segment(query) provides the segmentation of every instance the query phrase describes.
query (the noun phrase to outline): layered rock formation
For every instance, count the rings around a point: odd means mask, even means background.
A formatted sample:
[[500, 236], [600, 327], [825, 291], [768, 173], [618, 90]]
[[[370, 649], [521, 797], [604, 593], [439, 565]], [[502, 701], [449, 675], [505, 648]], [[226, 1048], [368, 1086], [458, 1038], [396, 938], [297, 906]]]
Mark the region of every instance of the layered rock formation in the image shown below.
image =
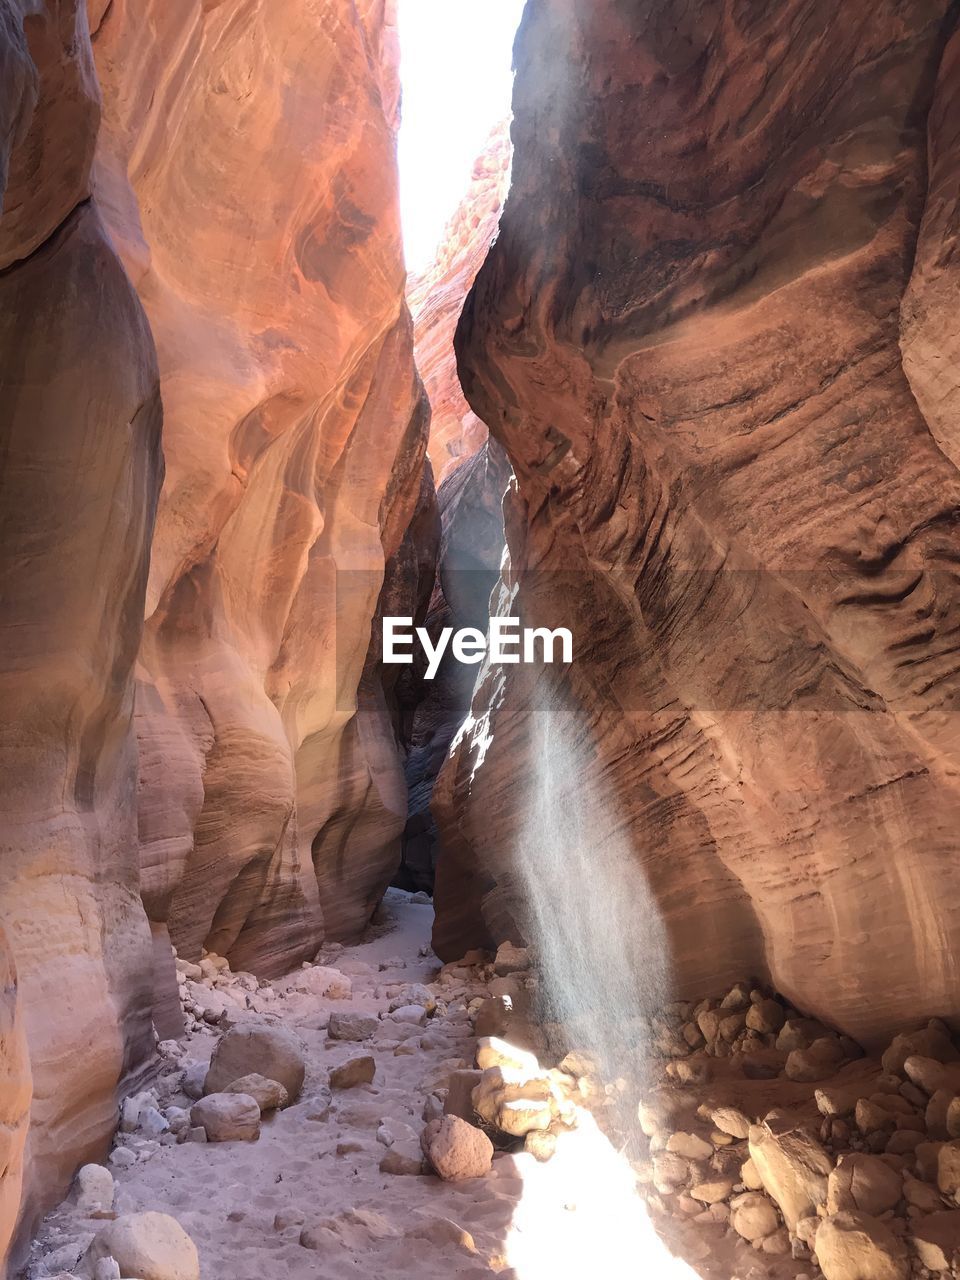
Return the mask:
[[[511, 473], [506, 456], [496, 442], [488, 445], [486, 427], [466, 403], [457, 375], [453, 338], [463, 303], [495, 235], [509, 180], [512, 150], [507, 119], [495, 125], [473, 169], [468, 191], [446, 226], [434, 263], [411, 283], [409, 295], [415, 326], [415, 356], [431, 404], [430, 455], [437, 476], [440, 525], [436, 582], [424, 621], [434, 643], [443, 627], [487, 627], [489, 597], [499, 569], [504, 543], [501, 500]], [[423, 680], [424, 662], [414, 667], [407, 694], [411, 712], [403, 739], [408, 752], [405, 767], [410, 810], [402, 840], [402, 861], [396, 884], [411, 889], [432, 891], [437, 857], [437, 835], [430, 805], [435, 783], [451, 742], [469, 707], [477, 669], [457, 663], [448, 651], [433, 681]]]
[[398, 547], [419, 498], [427, 418], [412, 361], [412, 329], [406, 307], [395, 176], [398, 95], [393, 4], [380, 0], [359, 6], [331, 0], [288, 9], [115, 1], [104, 12], [94, 37], [106, 122], [96, 184], [157, 338], [165, 406], [167, 471], [153, 552], [137, 709], [141, 762], [140, 823], [144, 901], [157, 933], [194, 959], [204, 943], [245, 969], [278, 974], [315, 950], [321, 937], [354, 934], [367, 921], [395, 864], [407, 805], [383, 697], [358, 697], [385, 560]]
[[517, 40], [513, 183], [496, 241], [467, 304], [458, 334], [461, 379], [472, 407], [506, 446], [518, 477], [506, 520], [512, 564], [502, 601], [531, 621], [574, 628], [573, 666], [487, 670], [460, 751], [440, 782], [443, 835], [437, 943], [446, 956], [488, 936], [530, 931], [529, 890], [538, 878], [568, 879], [571, 935], [577, 930], [576, 896], [608, 889], [590, 870], [613, 861], [631, 879], [637, 924], [662, 916], [677, 991], [695, 991], [745, 972], [767, 975], [791, 1000], [867, 1040], [927, 1014], [957, 1014], [960, 873], [955, 854], [958, 817], [955, 642], [960, 478], [953, 459], [952, 311], [957, 65], [946, 2], [850, 6], [694, 6], [532, 3]]
[[453, 470], [480, 450], [487, 437], [487, 428], [466, 402], [458, 379], [452, 341], [463, 304], [495, 236], [509, 182], [512, 151], [509, 134], [509, 118], [496, 123], [475, 163], [466, 194], [444, 230], [436, 257], [429, 267], [410, 283], [409, 298], [415, 325], [415, 356], [431, 404], [430, 453], [438, 488]]
[[32, 1069], [33, 1099], [23, 1194], [25, 1219], [63, 1191], [77, 1163], [104, 1144], [114, 1127], [117, 1082], [140, 1066], [153, 1048], [149, 982], [150, 934], [138, 891], [133, 667], [141, 633], [150, 537], [161, 478], [159, 389], [154, 347], [143, 311], [113, 249], [90, 191], [90, 171], [100, 115], [84, 3], [8, 0], [0, 8], [0, 174], [7, 177], [0, 231], [0, 579], [0, 703], [0, 812], [3, 816], [0, 906], [0, 1094], [0, 1259], [9, 1240], [18, 1208], [20, 1168]]

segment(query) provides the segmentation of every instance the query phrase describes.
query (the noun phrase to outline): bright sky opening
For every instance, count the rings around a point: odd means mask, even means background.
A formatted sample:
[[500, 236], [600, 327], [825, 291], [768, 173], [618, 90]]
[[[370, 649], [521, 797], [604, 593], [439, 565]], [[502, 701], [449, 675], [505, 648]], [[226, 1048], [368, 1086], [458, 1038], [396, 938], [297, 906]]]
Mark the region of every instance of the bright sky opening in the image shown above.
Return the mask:
[[466, 191], [472, 166], [495, 122], [509, 112], [513, 76], [511, 68], [512, 45], [525, 0], [398, 0], [403, 106], [399, 145], [400, 194], [407, 267], [412, 274], [421, 271], [431, 262], [445, 225]]

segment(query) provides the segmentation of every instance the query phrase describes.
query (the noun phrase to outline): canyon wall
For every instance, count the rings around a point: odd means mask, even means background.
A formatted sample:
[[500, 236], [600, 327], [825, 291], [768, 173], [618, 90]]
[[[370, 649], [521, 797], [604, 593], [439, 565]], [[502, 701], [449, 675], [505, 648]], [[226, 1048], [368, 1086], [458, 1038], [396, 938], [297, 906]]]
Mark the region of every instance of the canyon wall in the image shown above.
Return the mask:
[[387, 708], [363, 676], [385, 560], [398, 548], [420, 493], [428, 415], [412, 359], [412, 325], [405, 305], [395, 160], [399, 96], [393, 0], [314, 0], [302, 6], [217, 6], [190, 0], [113, 0], [95, 25], [94, 48], [104, 94], [104, 126], [96, 172], [97, 191], [156, 336], [164, 400], [167, 471], [154, 540], [137, 700], [143, 897], [156, 933], [193, 959], [204, 945], [228, 956], [235, 967], [278, 974], [314, 952], [322, 936], [347, 937], [363, 928], [396, 864], [407, 804]]
[[[275, 974], [314, 952], [324, 936], [348, 936], [364, 927], [398, 861], [407, 797], [371, 630], [388, 562], [392, 597], [426, 599], [423, 566], [405, 556], [407, 526], [436, 500], [424, 466], [429, 412], [413, 362], [396, 194], [397, 42], [392, 0], [309, 0], [297, 8], [178, 0], [0, 0], [0, 368], [0, 535], [3, 853], [0, 870], [0, 1258], [19, 1218], [22, 1240], [38, 1211], [62, 1194], [78, 1162], [101, 1154], [116, 1121], [117, 1096], [151, 1060], [154, 1036], [180, 1029], [170, 942], [192, 958], [205, 946], [229, 955], [235, 967]], [[161, 488], [161, 393], [167, 478]]]
[[136, 818], [137, 756], [133, 730], [134, 664], [141, 633], [150, 539], [161, 476], [159, 387], [155, 352], [148, 325], [89, 192], [100, 106], [83, 1], [3, 0], [0, 8], [0, 178], [7, 180], [0, 229], [0, 645], [0, 814], [0, 1260], [12, 1233], [20, 1200], [20, 1155], [27, 1136], [22, 1209], [26, 1222], [64, 1191], [76, 1164], [103, 1147], [114, 1127], [117, 1086], [139, 1069], [153, 1050], [149, 975], [150, 933], [139, 895]]
[[[768, 6], [726, 0], [689, 6], [530, 0], [515, 49], [514, 176], [497, 240], [478, 278], [457, 331], [460, 375], [469, 403], [506, 448], [518, 478], [505, 503], [509, 558], [499, 602], [529, 623], [571, 626], [576, 639], [573, 665], [485, 669], [456, 756], [446, 765], [434, 799], [444, 842], [437, 891], [436, 947], [447, 958], [470, 944], [531, 932], [529, 900], [539, 876], [567, 879], [573, 934], [579, 895], [605, 892], [589, 869], [613, 858], [631, 869], [638, 933], [662, 917], [677, 994], [712, 991], [741, 974], [767, 976], [794, 1001], [867, 1041], [929, 1014], [959, 1015], [960, 895], [956, 629], [960, 617], [955, 282], [958, 57], [947, 0], [838, 7], [811, 0]], [[548, 821], [532, 832], [526, 814], [577, 806], [583, 838]]]
[[509, 183], [512, 152], [508, 118], [496, 123], [473, 167], [467, 191], [445, 227], [434, 260], [427, 269], [410, 281], [408, 295], [415, 326], [415, 358], [431, 405], [430, 453], [438, 489], [453, 470], [479, 451], [487, 438], [487, 429], [466, 402], [457, 376], [453, 340], [462, 306], [496, 234], [501, 211]]
[[[440, 531], [436, 557], [436, 581], [423, 622], [435, 644], [443, 627], [487, 629], [489, 597], [499, 570], [504, 544], [501, 500], [511, 473], [507, 457], [465, 400], [457, 375], [453, 338], [463, 304], [498, 230], [499, 217], [509, 182], [512, 153], [508, 119], [495, 124], [474, 166], [467, 191], [445, 228], [434, 262], [410, 283], [409, 296], [415, 327], [415, 357], [431, 406], [429, 455], [437, 475]], [[410, 711], [404, 737], [409, 810], [402, 841], [402, 862], [395, 882], [406, 889], [432, 891], [439, 843], [431, 808], [433, 789], [451, 742], [468, 710], [478, 668], [457, 663], [448, 651], [434, 679], [424, 680], [425, 662], [418, 659], [406, 683]]]

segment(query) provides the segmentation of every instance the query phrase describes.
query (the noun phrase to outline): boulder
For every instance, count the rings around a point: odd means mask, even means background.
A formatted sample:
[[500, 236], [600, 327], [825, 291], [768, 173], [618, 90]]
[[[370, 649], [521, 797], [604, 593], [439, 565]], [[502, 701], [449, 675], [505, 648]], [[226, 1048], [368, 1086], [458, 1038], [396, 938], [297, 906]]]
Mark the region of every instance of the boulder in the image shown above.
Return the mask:
[[286, 1089], [280, 1082], [269, 1079], [257, 1073], [253, 1073], [237, 1080], [224, 1088], [223, 1093], [245, 1094], [255, 1100], [262, 1114], [286, 1107], [289, 1102], [289, 1096]]
[[774, 1206], [767, 1197], [758, 1192], [747, 1192], [734, 1199], [731, 1204], [731, 1225], [736, 1233], [748, 1241], [759, 1241], [779, 1229], [780, 1219]]
[[328, 1034], [333, 1040], [348, 1041], [364, 1041], [373, 1037], [378, 1029], [379, 1021], [375, 1015], [356, 1012], [337, 1012], [330, 1015], [328, 1027]]
[[88, 1248], [78, 1268], [79, 1274], [87, 1280], [94, 1280], [98, 1262], [111, 1256], [118, 1264], [121, 1277], [143, 1280], [200, 1280], [199, 1256], [193, 1242], [174, 1217], [156, 1212], [123, 1214], [105, 1226], [96, 1236]]
[[896, 1206], [902, 1197], [903, 1187], [901, 1175], [880, 1156], [866, 1153], [854, 1153], [841, 1156], [838, 1165], [829, 1175], [826, 1207], [829, 1214], [858, 1211], [877, 1217]]
[[960, 1056], [944, 1024], [934, 1018], [924, 1029], [896, 1036], [881, 1058], [884, 1072], [901, 1075], [905, 1073], [905, 1064], [908, 1058], [921, 1056], [943, 1064], [960, 1060]]
[[77, 1208], [87, 1212], [110, 1211], [113, 1206], [115, 1187], [113, 1176], [106, 1167], [96, 1164], [86, 1164], [79, 1169], [74, 1182], [72, 1199]]
[[498, 949], [494, 962], [494, 972], [499, 977], [504, 977], [512, 974], [527, 971], [530, 967], [530, 958], [528, 949], [524, 947], [518, 947], [508, 942], [503, 942]]
[[476, 1069], [462, 1069], [452, 1071], [448, 1077], [447, 1092], [442, 1108], [444, 1114], [455, 1115], [469, 1122], [473, 1120], [475, 1113], [472, 1098], [473, 1091], [481, 1083], [483, 1072]]
[[203, 1128], [209, 1142], [257, 1140], [260, 1132], [260, 1110], [254, 1098], [246, 1094], [221, 1092], [207, 1095], [195, 1104], [191, 1110], [191, 1122], [193, 1126]]
[[204, 1094], [218, 1093], [237, 1080], [252, 1074], [258, 1074], [283, 1085], [291, 1102], [296, 1101], [302, 1089], [306, 1064], [303, 1046], [298, 1037], [280, 1027], [254, 1026], [232, 1028], [220, 1041], [214, 1052], [204, 1083]]
[[458, 1116], [446, 1115], [442, 1119], [431, 1122], [424, 1131], [422, 1147], [431, 1165], [440, 1177], [449, 1181], [458, 1181], [482, 1176], [490, 1171], [493, 1155], [493, 1146], [486, 1134]]
[[911, 1245], [924, 1266], [933, 1271], [944, 1272], [955, 1268], [960, 1259], [960, 1209], [933, 1213], [912, 1226], [909, 1237]]
[[905, 1247], [885, 1223], [864, 1213], [843, 1212], [825, 1218], [819, 1226], [815, 1239], [815, 1249], [818, 1262], [826, 1280], [908, 1280], [910, 1268]]
[[497, 1066], [519, 1071], [535, 1074], [540, 1071], [539, 1062], [535, 1054], [517, 1047], [498, 1037], [488, 1036], [478, 1038], [476, 1060], [481, 1070]]
[[347, 1089], [363, 1084], [369, 1084], [373, 1082], [376, 1070], [376, 1062], [372, 1055], [362, 1055], [350, 1059], [333, 1069], [330, 1073], [329, 1082], [332, 1089]]
[[830, 1157], [820, 1143], [803, 1127], [796, 1124], [781, 1112], [774, 1111], [767, 1116], [762, 1124], [751, 1127], [749, 1134], [749, 1153], [764, 1188], [780, 1208], [788, 1227], [793, 1230], [798, 1220], [814, 1213], [826, 1202], [828, 1177], [832, 1169]]

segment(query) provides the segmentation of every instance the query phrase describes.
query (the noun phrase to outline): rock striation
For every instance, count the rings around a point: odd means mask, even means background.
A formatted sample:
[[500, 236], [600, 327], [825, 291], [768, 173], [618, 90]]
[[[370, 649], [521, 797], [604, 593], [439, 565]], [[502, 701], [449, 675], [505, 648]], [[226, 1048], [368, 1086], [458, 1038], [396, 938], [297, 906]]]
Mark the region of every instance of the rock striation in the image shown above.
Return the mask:
[[95, 172], [97, 192], [156, 335], [164, 400], [167, 471], [154, 541], [137, 696], [143, 896], [162, 953], [170, 939], [184, 958], [197, 959], [206, 945], [239, 967], [277, 975], [316, 950], [320, 937], [356, 934], [372, 913], [397, 860], [407, 803], [388, 708], [369, 673], [368, 648], [386, 562], [400, 546], [420, 495], [428, 417], [412, 359], [412, 325], [406, 308], [395, 173], [398, 90], [393, 0], [358, 6], [331, 0], [283, 13], [265, 4], [229, 6], [113, 0], [94, 33], [106, 120]]
[[[115, 1091], [152, 1053], [149, 929], [139, 895], [136, 818], [137, 755], [132, 727], [133, 669], [141, 634], [150, 540], [161, 477], [159, 384], [154, 346], [145, 317], [89, 193], [100, 108], [84, 3], [8, 0], [0, 6], [0, 180], [6, 179], [0, 228], [0, 697], [0, 811], [3, 815], [0, 902], [0, 1261], [6, 1252], [19, 1210], [27, 1227], [43, 1205], [63, 1194], [77, 1165], [104, 1146], [115, 1125]], [[33, 1092], [26, 1165], [21, 1167], [32, 1076]]]
[[[589, 869], [612, 858], [632, 876], [639, 916], [661, 916], [679, 995], [744, 971], [765, 975], [792, 1001], [870, 1043], [917, 1018], [957, 1014], [958, 910], [957, 669], [954, 652], [960, 480], [955, 460], [952, 293], [955, 233], [957, 46], [948, 3], [845, 7], [698, 5], [679, 16], [670, 6], [529, 4], [515, 48], [514, 177], [497, 238], [467, 302], [457, 336], [461, 380], [471, 406], [506, 448], [518, 480], [505, 507], [510, 560], [500, 600], [530, 623], [571, 626], [577, 639], [573, 666], [485, 671], [467, 730], [433, 800], [443, 834], [435, 941], [441, 954], [531, 932], [528, 888], [537, 876], [567, 878], [573, 894], [601, 891]], [[560, 829], [572, 807], [582, 834]]]
[[509, 183], [512, 152], [508, 118], [497, 122], [475, 163], [467, 191], [444, 231], [435, 259], [428, 268], [410, 282], [408, 295], [415, 326], [415, 359], [431, 405], [430, 453], [438, 489], [455, 468], [479, 451], [487, 438], [487, 429], [466, 402], [457, 375], [452, 341], [463, 304], [495, 236]]

